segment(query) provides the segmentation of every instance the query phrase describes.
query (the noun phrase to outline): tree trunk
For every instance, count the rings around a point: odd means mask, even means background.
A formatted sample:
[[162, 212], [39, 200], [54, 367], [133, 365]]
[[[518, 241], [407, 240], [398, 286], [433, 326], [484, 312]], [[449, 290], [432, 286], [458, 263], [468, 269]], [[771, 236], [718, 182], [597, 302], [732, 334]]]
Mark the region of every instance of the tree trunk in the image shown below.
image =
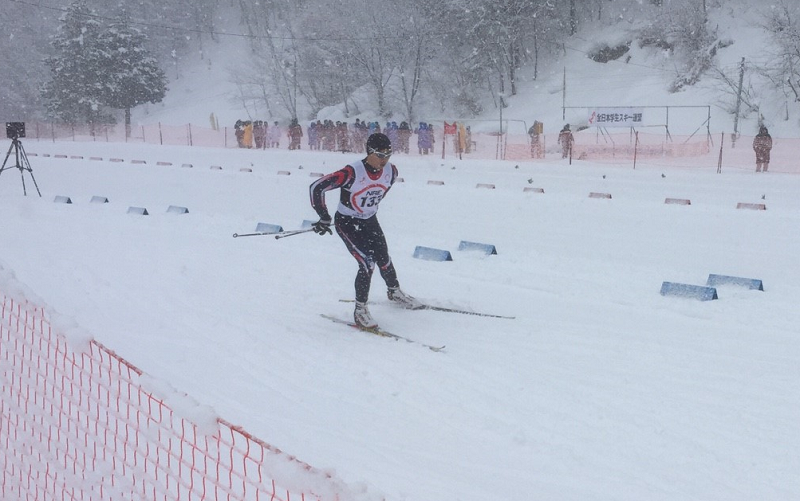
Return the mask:
[[387, 118], [387, 113], [385, 101], [385, 89], [382, 85], [378, 84], [376, 87], [377, 102], [378, 108], [378, 115], [384, 118]]
[[577, 16], [576, 0], [570, 0], [570, 16], [569, 14], [570, 22], [570, 35], [575, 35], [577, 32], [577, 27], [578, 23]]

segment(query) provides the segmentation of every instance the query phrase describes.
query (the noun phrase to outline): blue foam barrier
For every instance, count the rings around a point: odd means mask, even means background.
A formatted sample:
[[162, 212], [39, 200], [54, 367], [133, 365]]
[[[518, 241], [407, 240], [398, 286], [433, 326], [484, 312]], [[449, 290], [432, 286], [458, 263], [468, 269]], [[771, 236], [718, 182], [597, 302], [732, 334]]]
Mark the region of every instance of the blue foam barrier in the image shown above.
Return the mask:
[[450, 251], [420, 246], [416, 246], [413, 256], [414, 258], [435, 261], [453, 261]]
[[93, 196], [90, 201], [90, 203], [108, 203], [109, 201], [107, 197], [97, 196]]
[[492, 244], [476, 243], [477, 242], [460, 241], [458, 249], [460, 251], [473, 251], [485, 253], [487, 255], [497, 255], [496, 247]]
[[129, 207], [127, 211], [128, 214], [146, 215], [150, 215], [149, 214], [146, 208], [140, 207]]
[[167, 210], [167, 213], [184, 214], [189, 213], [188, 208], [179, 206], [176, 206], [170, 205]]
[[264, 233], [279, 233], [283, 231], [282, 226], [274, 224], [258, 222], [255, 232]]
[[755, 290], [764, 291], [762, 280], [731, 276], [713, 274], [709, 274], [706, 286], [734, 285], [747, 288], [751, 290]]
[[67, 196], [56, 196], [54, 200], [54, 203], [59, 203], [72, 204], [71, 198]]
[[716, 300], [718, 297], [716, 289], [712, 287], [700, 286], [687, 284], [668, 282], [663, 282], [661, 287], [660, 294], [664, 296], [674, 296], [700, 300], [701, 301]]

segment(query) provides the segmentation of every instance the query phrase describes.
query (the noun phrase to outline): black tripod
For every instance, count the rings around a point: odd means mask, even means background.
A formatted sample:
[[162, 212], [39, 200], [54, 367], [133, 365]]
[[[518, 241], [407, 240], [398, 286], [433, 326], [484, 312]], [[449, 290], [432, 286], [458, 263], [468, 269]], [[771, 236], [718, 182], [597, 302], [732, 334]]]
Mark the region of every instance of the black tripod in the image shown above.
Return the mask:
[[24, 195], [27, 196], [27, 194], [24, 177], [24, 171], [28, 171], [39, 195], [41, 198], [41, 193], [39, 189], [34, 176], [28, 159], [22, 144], [18, 137], [12, 137], [12, 143], [7, 153], [2, 166], [0, 169], [0, 175], [8, 168], [12, 168], [12, 166], [6, 166], [12, 151], [14, 149], [16, 161], [14, 167], [20, 171]]

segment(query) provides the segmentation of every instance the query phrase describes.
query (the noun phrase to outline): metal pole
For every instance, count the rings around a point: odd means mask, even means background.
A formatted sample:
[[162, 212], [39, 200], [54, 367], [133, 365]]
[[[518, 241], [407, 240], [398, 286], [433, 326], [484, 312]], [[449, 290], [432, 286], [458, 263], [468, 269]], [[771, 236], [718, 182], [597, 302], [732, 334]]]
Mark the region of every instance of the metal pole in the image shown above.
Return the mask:
[[563, 71], [562, 88], [562, 120], [565, 120], [566, 100], [566, 68], [565, 66]]
[[742, 91], [744, 71], [745, 58], [742, 57], [740, 65], [740, 71], [738, 87], [736, 108], [735, 111], [733, 131], [732, 148], [735, 148], [735, 144], [736, 138], [738, 134], [738, 125], [740, 109], [742, 98]]

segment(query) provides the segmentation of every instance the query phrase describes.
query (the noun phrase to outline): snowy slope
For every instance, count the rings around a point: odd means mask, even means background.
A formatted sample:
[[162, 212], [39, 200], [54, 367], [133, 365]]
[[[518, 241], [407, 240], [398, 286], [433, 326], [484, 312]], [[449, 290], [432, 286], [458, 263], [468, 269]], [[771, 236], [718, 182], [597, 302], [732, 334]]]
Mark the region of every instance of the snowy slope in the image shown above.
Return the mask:
[[[0, 175], [0, 263], [56, 312], [67, 317], [140, 368], [281, 449], [352, 484], [366, 484], [390, 500], [560, 500], [615, 499], [785, 500], [800, 497], [800, 403], [800, 349], [797, 306], [800, 297], [798, 176], [729, 169], [716, 175], [714, 153], [682, 169], [641, 162], [635, 167], [554, 160], [532, 163], [394, 157], [405, 183], [394, 186], [379, 212], [404, 289], [418, 297], [442, 305], [517, 317], [513, 321], [428, 311], [400, 312], [386, 303], [380, 278], [373, 279], [373, 313], [385, 328], [427, 343], [448, 345], [444, 354], [378, 338], [327, 322], [319, 313], [348, 317], [356, 265], [338, 238], [307, 234], [281, 240], [266, 237], [230, 238], [266, 221], [292, 229], [315, 217], [306, 200], [312, 172], [330, 172], [351, 158], [337, 153], [222, 150], [118, 144], [25, 142], [43, 197], [23, 196], [16, 170]], [[707, 85], [673, 95], [664, 92], [670, 79], [645, 51], [633, 50], [631, 63], [601, 65], [584, 56], [601, 35], [585, 35], [566, 56], [568, 105], [713, 104], [712, 130], [731, 132], [732, 118], [715, 105], [719, 93]], [[221, 48], [227, 59], [188, 65], [164, 103], [136, 111], [139, 123], [206, 124], [212, 111], [227, 125], [247, 113], [233, 101], [224, 66], [246, 62], [246, 51]], [[563, 65], [553, 65], [522, 87], [503, 117], [545, 121], [548, 133], [560, 129]], [[763, 43], [752, 26], [756, 8], [749, 2], [728, 2], [719, 10], [721, 35], [742, 37], [718, 56], [733, 66], [743, 57], [756, 58]], [[704, 284], [709, 272], [763, 279], [764, 293], [721, 286], [719, 301], [703, 302], [659, 296], [662, 281]], [[417, 244], [451, 250], [455, 261], [441, 264], [411, 258]], [[797, 137], [796, 118], [784, 123], [778, 111], [765, 115], [775, 136]], [[495, 244], [496, 257], [456, 251], [460, 240]], [[121, 164], [41, 157], [43, 153], [125, 158]], [[766, 203], [767, 211], [736, 210], [739, 203]], [[691, 206], [665, 205], [666, 197], [691, 198]], [[125, 214], [129, 206], [147, 207], [150, 217]], [[166, 214], [168, 205], [186, 206], [189, 214]], [[743, 134], [755, 128], [755, 116], [741, 122]], [[589, 192], [611, 193], [612, 200], [588, 199]], [[56, 195], [71, 196], [72, 205], [52, 203]], [[109, 204], [89, 204], [94, 195], [109, 197]], [[523, 193], [531, 186], [544, 188], [545, 194]], [[476, 189], [478, 183], [494, 183], [496, 190]]]
[[[34, 157], [34, 172], [44, 197], [22, 197], [17, 176], [0, 176], [0, 210], [3, 214], [2, 263], [50, 306], [158, 380], [166, 382], [267, 441], [313, 465], [398, 500], [563, 499], [790, 499], [800, 494], [800, 437], [796, 431], [800, 374], [798, 241], [793, 231], [800, 221], [797, 175], [678, 171], [579, 164], [476, 162], [443, 165], [435, 159], [395, 158], [406, 183], [395, 185], [379, 213], [404, 288], [418, 297], [439, 304], [517, 317], [513, 321], [425, 311], [400, 311], [385, 303], [380, 278], [373, 279], [373, 313], [385, 328], [428, 343], [448, 345], [444, 354], [377, 338], [329, 322], [317, 314], [349, 315], [355, 265], [338, 238], [306, 234], [278, 241], [268, 237], [230, 238], [264, 221], [294, 228], [313, 216], [306, 197], [311, 172], [333, 170], [346, 159], [338, 154], [278, 151], [258, 152], [75, 143], [29, 143], [28, 151], [143, 158], [147, 166]], [[765, 292], [723, 287], [718, 301], [704, 302], [659, 296], [662, 281], [703, 284], [709, 272], [764, 279]], [[443, 263], [412, 259], [416, 244], [452, 250], [455, 261]], [[461, 240], [495, 244], [499, 255], [489, 257], [455, 251]], [[758, 202], [764, 194], [768, 211], [736, 210], [737, 202]], [[691, 198], [692, 206], [665, 205], [664, 197]], [[148, 217], [125, 214], [129, 205], [149, 208]], [[164, 161], [194, 163], [194, 168], [154, 166]], [[590, 191], [612, 193], [611, 201], [587, 198]], [[166, 214], [168, 205], [186, 206], [189, 214]], [[109, 204], [88, 204], [93, 195], [108, 196]], [[52, 203], [56, 195], [71, 196], [72, 205]], [[531, 185], [543, 187], [545, 194], [523, 193]], [[497, 185], [495, 191], [475, 188], [486, 181]], [[444, 186], [427, 185], [429, 179], [444, 180]]]

